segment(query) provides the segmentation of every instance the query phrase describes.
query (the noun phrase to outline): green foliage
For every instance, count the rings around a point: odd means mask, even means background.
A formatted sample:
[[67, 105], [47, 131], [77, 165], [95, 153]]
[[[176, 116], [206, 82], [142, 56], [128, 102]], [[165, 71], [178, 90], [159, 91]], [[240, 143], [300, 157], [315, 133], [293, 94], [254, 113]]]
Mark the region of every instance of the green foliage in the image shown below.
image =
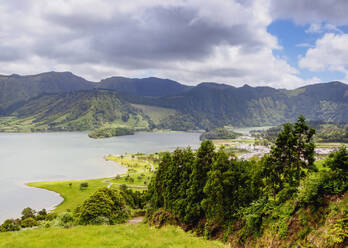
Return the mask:
[[36, 216], [36, 220], [41, 221], [41, 220], [45, 220], [47, 217], [47, 213], [46, 209], [43, 209], [39, 211]]
[[88, 188], [88, 182], [84, 182], [80, 184], [80, 190], [84, 190], [84, 189]]
[[37, 221], [32, 217], [28, 217], [21, 221], [21, 226], [24, 228], [30, 227], [37, 226]]
[[193, 130], [197, 129], [197, 127], [195, 119], [190, 115], [189, 115], [177, 113], [173, 115], [169, 115], [168, 117], [162, 119], [158, 125], [156, 126], [160, 129], [167, 129], [177, 131], [182, 131]]
[[318, 206], [318, 205], [322, 204], [322, 200], [324, 195], [339, 195], [347, 191], [348, 187], [348, 152], [345, 147], [341, 147], [338, 151], [331, 153], [324, 162], [323, 166], [331, 169], [328, 171], [321, 171], [312, 173], [307, 176], [301, 183], [299, 188], [298, 197], [300, 203], [304, 205], [313, 204]]
[[29, 207], [28, 207], [24, 209], [23, 209], [21, 213], [22, 215], [21, 219], [23, 220], [29, 218], [35, 218], [35, 211]]
[[12, 219], [7, 219], [7, 221], [6, 219], [2, 225], [1, 224], [1, 229], [3, 232], [12, 231], [17, 231], [21, 229], [20, 222], [20, 221]]
[[90, 224], [94, 222], [97, 217], [102, 216], [108, 218], [111, 224], [120, 223], [125, 222], [128, 217], [128, 213], [125, 207], [126, 207], [125, 201], [121, 195], [119, 191], [114, 190], [106, 188], [102, 188], [98, 190], [86, 200], [84, 202], [76, 211], [77, 218], [80, 224]]
[[134, 134], [134, 130], [129, 128], [115, 127], [111, 127], [107, 128], [102, 128], [95, 130], [88, 134], [89, 137], [97, 139], [98, 138], [105, 138], [117, 136], [132, 135]]
[[209, 139], [209, 140], [220, 139], [234, 139], [241, 135], [243, 135], [232, 131], [225, 128], [215, 128], [217, 129], [210, 130], [204, 133], [200, 136], [200, 140], [204, 140]]
[[64, 213], [60, 216], [60, 221], [62, 225], [69, 223], [72, 223], [74, 220], [74, 218], [72, 214], [68, 212]]
[[264, 161], [263, 159], [264, 174], [267, 184], [275, 200], [275, 195], [279, 193], [287, 184], [290, 187], [297, 187], [301, 178], [303, 178], [308, 170], [314, 170], [314, 148], [313, 135], [315, 134], [315, 130], [310, 128], [306, 123], [304, 117], [300, 116], [297, 122], [293, 125], [289, 123], [283, 125], [283, 129], [279, 133], [274, 145], [271, 150], [269, 156], [265, 156]]

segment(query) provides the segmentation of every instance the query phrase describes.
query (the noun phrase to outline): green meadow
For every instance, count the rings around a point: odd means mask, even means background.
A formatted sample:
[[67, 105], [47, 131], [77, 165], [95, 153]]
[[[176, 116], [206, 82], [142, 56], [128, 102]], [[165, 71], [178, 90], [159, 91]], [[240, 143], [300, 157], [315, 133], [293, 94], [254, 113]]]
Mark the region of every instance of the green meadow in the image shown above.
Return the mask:
[[194, 248], [212, 248], [225, 247], [221, 242], [211, 241], [196, 237], [192, 234], [186, 233], [178, 227], [168, 226], [159, 229], [142, 224], [136, 225], [95, 226], [77, 226], [69, 229], [59, 228], [40, 228], [15, 232], [0, 233], [0, 248], [60, 248], [64, 247], [85, 248], [128, 248], [132, 247], [143, 248], [167, 248], [171, 247]]

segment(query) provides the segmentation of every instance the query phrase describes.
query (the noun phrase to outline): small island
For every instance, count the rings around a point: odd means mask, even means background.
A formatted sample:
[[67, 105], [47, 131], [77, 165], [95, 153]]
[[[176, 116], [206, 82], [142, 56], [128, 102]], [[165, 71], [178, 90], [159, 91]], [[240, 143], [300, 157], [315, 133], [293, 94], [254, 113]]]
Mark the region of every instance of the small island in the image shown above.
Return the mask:
[[94, 130], [88, 134], [89, 137], [95, 139], [112, 137], [117, 136], [134, 135], [134, 130], [130, 128], [122, 127], [110, 127], [106, 128], [101, 128]]
[[238, 137], [243, 135], [241, 134], [225, 128], [216, 128], [205, 132], [200, 136], [200, 140], [206, 140], [223, 139], [234, 139]]

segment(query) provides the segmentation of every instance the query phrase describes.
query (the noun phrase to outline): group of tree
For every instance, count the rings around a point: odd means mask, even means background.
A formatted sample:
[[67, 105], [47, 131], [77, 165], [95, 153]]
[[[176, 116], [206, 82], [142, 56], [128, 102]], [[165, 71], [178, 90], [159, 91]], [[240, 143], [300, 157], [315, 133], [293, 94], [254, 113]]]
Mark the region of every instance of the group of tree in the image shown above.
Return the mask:
[[200, 136], [200, 140], [204, 140], [225, 139], [236, 139], [237, 137], [242, 135], [242, 134], [235, 132], [226, 128], [216, 128], [205, 132]]
[[[348, 123], [335, 123], [320, 121], [308, 121], [308, 125], [316, 130], [316, 133], [313, 139], [317, 142], [339, 142], [348, 143]], [[282, 130], [282, 126], [277, 126], [264, 130], [250, 131], [254, 137], [273, 142], [277, 139], [278, 133]]]
[[52, 215], [47, 213], [46, 209], [43, 209], [37, 212], [29, 207], [28, 207], [24, 209], [23, 209], [21, 218], [13, 219], [9, 219], [5, 220], [3, 224], [0, 226], [0, 230], [1, 232], [12, 231], [17, 231], [21, 229], [22, 228], [28, 228], [33, 227], [38, 225], [38, 221], [40, 221], [48, 219], [52, 217]]
[[130, 189], [125, 185], [121, 185], [119, 189], [100, 188], [84, 201], [77, 208], [72, 211], [69, 209], [61, 214], [53, 213], [47, 213], [45, 209], [37, 212], [27, 206], [22, 212], [22, 217], [17, 219], [7, 219], [0, 227], [0, 232], [17, 231], [23, 228], [28, 228], [36, 226], [41, 226], [48, 227], [52, 225], [59, 226], [67, 228], [76, 225], [111, 225], [126, 222], [128, 218], [138, 210], [144, 209], [145, 201], [144, 192], [134, 191]]
[[[190, 148], [182, 149], [177, 149], [172, 153], [167, 153], [162, 157], [158, 169], [149, 186], [148, 195], [151, 211], [149, 211], [149, 219], [154, 217], [158, 219], [159, 212], [167, 217], [162, 217], [170, 220], [170, 216], [186, 227], [192, 228], [198, 233], [213, 235], [217, 230], [226, 229], [239, 222], [244, 223], [243, 228], [255, 234], [261, 231], [262, 218], [270, 214], [270, 209], [274, 209], [290, 200], [294, 200], [294, 205], [300, 206], [308, 204], [320, 204], [323, 196], [329, 194], [343, 194], [348, 188], [348, 151], [343, 147], [324, 161], [325, 172], [319, 171], [315, 165], [313, 136], [315, 132], [305, 121], [304, 117], [300, 116], [295, 124], [286, 123], [281, 129], [269, 154], [260, 159], [253, 159], [249, 161], [240, 160], [223, 148], [216, 150], [212, 142], [208, 140], [203, 141], [199, 149], [194, 153]], [[314, 176], [319, 180], [311, 180]]]

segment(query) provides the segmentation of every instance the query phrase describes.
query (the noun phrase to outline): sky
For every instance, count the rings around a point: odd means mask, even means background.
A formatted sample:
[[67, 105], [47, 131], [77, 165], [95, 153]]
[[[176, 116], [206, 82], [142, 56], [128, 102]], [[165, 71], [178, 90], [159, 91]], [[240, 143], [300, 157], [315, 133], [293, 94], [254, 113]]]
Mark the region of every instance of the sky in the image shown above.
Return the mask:
[[70, 71], [91, 81], [97, 81], [112, 76], [123, 76], [135, 78], [152, 77], [169, 78], [191, 86], [203, 82], [216, 82], [239, 86], [246, 84], [253, 86], [267, 86], [292, 89], [301, 86], [314, 83], [336, 81], [348, 82], [348, 0], [216, 0], [212, 1], [194, 0], [59, 0], [52, 1], [40, 0], [0, 0], [0, 74], [14, 74], [29, 75], [49, 71]]

